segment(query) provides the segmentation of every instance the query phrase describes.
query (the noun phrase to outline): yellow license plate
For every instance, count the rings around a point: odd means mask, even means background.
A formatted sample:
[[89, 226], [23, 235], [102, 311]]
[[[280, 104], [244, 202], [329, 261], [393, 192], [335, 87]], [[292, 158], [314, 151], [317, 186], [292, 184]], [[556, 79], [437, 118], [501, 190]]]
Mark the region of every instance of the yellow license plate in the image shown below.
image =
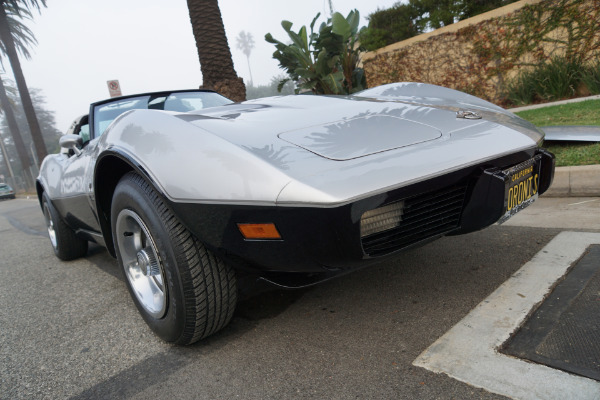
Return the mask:
[[529, 160], [518, 165], [503, 171], [505, 182], [505, 188], [504, 211], [503, 215], [498, 222], [503, 223], [514, 215], [528, 206], [536, 200], [538, 196], [540, 177], [540, 166], [541, 156], [537, 156]]

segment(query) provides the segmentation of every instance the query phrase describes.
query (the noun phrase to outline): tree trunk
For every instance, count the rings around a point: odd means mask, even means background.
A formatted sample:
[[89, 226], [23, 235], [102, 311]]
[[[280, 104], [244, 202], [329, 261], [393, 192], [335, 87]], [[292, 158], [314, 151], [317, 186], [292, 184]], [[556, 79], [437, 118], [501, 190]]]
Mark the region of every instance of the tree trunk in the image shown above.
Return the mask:
[[[26, 181], [29, 189], [31, 189], [32, 179], [30, 169], [31, 164], [27, 150], [25, 146], [15, 117], [3, 83], [0, 77], [0, 105], [6, 119], [8, 127], [13, 139], [21, 165], [22, 170], [22, 174]], [[9, 161], [7, 158], [7, 164]]]
[[230, 50], [228, 44], [220, 11], [217, 0], [187, 0], [189, 13], [196, 44], [204, 82], [200, 88], [213, 90], [236, 102], [246, 100], [246, 90], [242, 78], [238, 77], [234, 68]]
[[11, 34], [8, 27], [7, 16], [4, 8], [0, 6], [0, 38], [4, 44], [7, 56], [8, 56], [20, 96], [24, 111], [35, 147], [39, 162], [41, 162], [47, 154], [46, 147], [31, 99], [30, 95], [21, 67], [20, 63]]
[[250, 63], [249, 59], [249, 55], [247, 55], [247, 60], [249, 72], [250, 78], [250, 85], [253, 86], [253, 78], [252, 76]]

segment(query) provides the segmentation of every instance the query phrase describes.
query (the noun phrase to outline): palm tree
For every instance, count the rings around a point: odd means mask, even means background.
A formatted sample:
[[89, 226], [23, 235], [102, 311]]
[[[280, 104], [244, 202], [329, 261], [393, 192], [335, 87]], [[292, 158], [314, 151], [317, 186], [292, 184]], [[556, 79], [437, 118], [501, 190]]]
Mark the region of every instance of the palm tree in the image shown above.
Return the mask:
[[8, 57], [15, 79], [26, 117], [35, 146], [38, 159], [40, 163], [47, 154], [46, 148], [24, 76], [17, 53], [17, 49], [24, 57], [29, 58], [29, 54], [26, 47], [35, 43], [35, 39], [30, 31], [22, 24], [15, 23], [24, 18], [31, 18], [31, 9], [35, 9], [40, 10], [40, 6], [46, 7], [46, 0], [0, 0], [0, 41], [2, 44], [2, 54]]
[[[29, 168], [31, 165], [30, 159], [24, 143], [9, 99], [6, 92], [6, 89], [0, 75], [0, 107], [8, 125], [8, 129], [11, 134], [21, 164], [22, 174], [29, 189], [33, 188], [33, 177]], [[6, 158], [7, 167], [10, 171], [12, 170], [9, 165], [10, 160]]]
[[[33, 188], [33, 176], [30, 170], [31, 162], [18, 125], [14, 113], [12, 104], [7, 95], [7, 90], [0, 76], [0, 108], [6, 120], [9, 132], [11, 134], [21, 166], [23, 177], [29, 188]], [[28, 47], [36, 43], [33, 33], [15, 16], [17, 13], [13, 4], [2, 5], [6, 9], [7, 23], [9, 29], [12, 34], [14, 45], [19, 52], [28, 59], [30, 56]], [[0, 55], [6, 55], [7, 53], [5, 42], [0, 40]], [[19, 12], [28, 19], [31, 15], [28, 10], [19, 9]], [[13, 172], [10, 166], [10, 161], [5, 153], [4, 156], [9, 173]], [[14, 92], [15, 88], [9, 85], [9, 89]], [[3, 60], [0, 57], [0, 66]]]
[[249, 59], [252, 50], [255, 46], [255, 42], [251, 33], [247, 33], [244, 31], [240, 31], [236, 39], [237, 44], [237, 48], [241, 50], [246, 55], [247, 59], [248, 66], [250, 78], [250, 85], [253, 86], [253, 81], [250, 64]]
[[234, 68], [230, 49], [227, 41], [220, 11], [217, 0], [187, 0], [189, 14], [196, 43], [203, 79], [202, 88], [214, 90], [235, 101], [243, 101], [246, 97], [246, 90], [242, 78], [238, 77]]

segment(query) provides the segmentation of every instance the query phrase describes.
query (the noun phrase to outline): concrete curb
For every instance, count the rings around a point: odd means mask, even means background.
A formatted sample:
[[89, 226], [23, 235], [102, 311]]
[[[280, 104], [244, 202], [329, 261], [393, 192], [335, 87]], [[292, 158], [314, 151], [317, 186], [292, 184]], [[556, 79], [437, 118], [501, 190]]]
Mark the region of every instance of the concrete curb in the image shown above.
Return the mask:
[[600, 165], [590, 165], [587, 166], [557, 167], [555, 173], [553, 184], [550, 188], [544, 195], [550, 197], [600, 197]]

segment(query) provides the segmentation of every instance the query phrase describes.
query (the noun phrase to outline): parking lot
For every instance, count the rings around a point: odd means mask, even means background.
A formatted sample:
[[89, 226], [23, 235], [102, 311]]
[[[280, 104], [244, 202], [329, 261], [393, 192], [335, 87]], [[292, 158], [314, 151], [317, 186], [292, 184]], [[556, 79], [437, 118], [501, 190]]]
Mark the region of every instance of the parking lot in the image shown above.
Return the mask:
[[159, 340], [148, 329], [132, 303], [116, 263], [103, 248], [92, 246], [86, 258], [71, 262], [61, 262], [53, 255], [37, 200], [23, 198], [0, 202], [0, 399], [115, 398], [240, 398], [245, 399], [296, 398], [493, 399], [506, 397], [412, 364], [418, 357], [520, 269], [562, 231], [600, 232], [600, 199], [542, 199], [508, 223], [463, 236], [448, 237], [406, 253], [399, 258], [308, 289], [267, 292], [241, 302], [229, 327], [208, 339], [188, 347], [171, 346]]

